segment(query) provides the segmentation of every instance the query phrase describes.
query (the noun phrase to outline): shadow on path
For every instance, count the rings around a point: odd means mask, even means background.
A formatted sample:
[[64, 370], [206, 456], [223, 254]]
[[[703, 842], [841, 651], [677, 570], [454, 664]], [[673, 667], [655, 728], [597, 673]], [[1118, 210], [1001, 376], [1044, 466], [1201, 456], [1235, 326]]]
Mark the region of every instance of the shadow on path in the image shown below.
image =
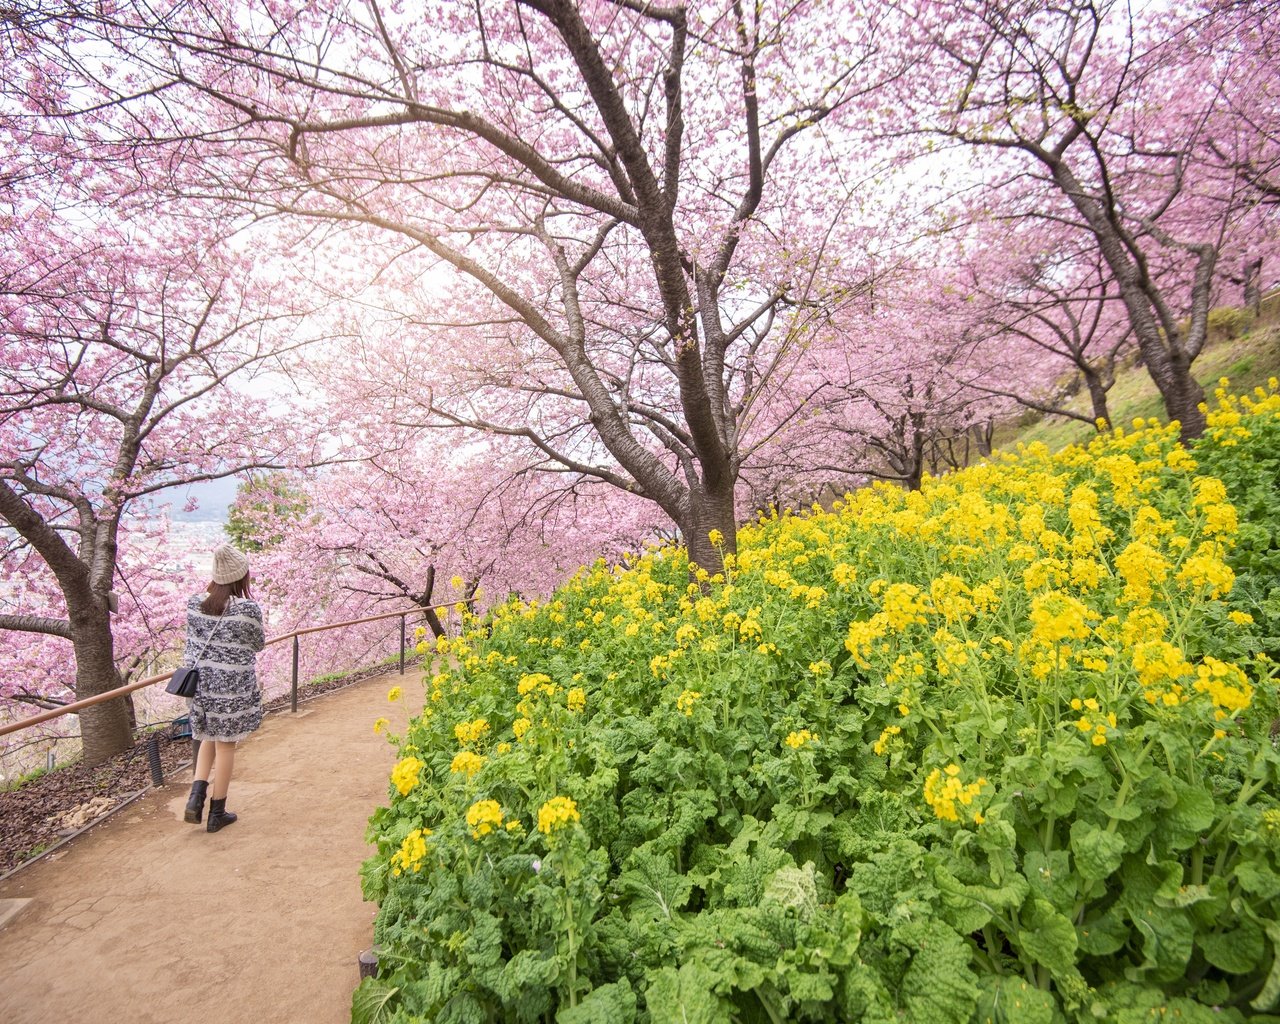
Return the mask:
[[13, 919], [0, 928], [0, 1021], [10, 1024], [121, 1022], [127, 1024], [176, 1021], [335, 1024], [349, 1020], [351, 992], [358, 982], [357, 954], [371, 944], [374, 906], [361, 900], [357, 868], [371, 850], [364, 842], [365, 823], [375, 806], [386, 801], [394, 750], [371, 729], [376, 717], [388, 717], [398, 733], [421, 702], [387, 703], [388, 688], [416, 679], [414, 674], [376, 677], [316, 699], [299, 710], [269, 715], [260, 730], [239, 746], [228, 806], [241, 820], [214, 835], [181, 820], [191, 778], [189, 769], [44, 860], [0, 884], [0, 901], [30, 900]]

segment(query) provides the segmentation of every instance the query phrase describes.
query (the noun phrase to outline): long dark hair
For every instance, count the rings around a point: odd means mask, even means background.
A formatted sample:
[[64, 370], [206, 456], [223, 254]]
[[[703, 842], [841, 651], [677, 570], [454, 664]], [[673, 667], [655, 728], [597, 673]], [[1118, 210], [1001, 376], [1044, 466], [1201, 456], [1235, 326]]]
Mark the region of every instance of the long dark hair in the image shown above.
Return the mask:
[[247, 571], [242, 578], [229, 584], [210, 582], [207, 588], [208, 595], [201, 604], [200, 610], [208, 615], [218, 616], [223, 615], [230, 597], [245, 598], [250, 597], [250, 575]]

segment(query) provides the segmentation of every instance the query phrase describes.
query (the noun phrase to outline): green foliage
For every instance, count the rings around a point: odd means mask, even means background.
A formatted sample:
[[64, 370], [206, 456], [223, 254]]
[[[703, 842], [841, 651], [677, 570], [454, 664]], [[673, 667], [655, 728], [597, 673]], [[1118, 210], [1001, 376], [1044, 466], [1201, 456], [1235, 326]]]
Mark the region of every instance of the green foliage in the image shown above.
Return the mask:
[[372, 978], [366, 978], [353, 993], [352, 1008], [352, 1024], [384, 1024], [391, 1019], [393, 1001], [398, 993], [398, 988]]
[[293, 486], [287, 473], [277, 472], [254, 472], [238, 485], [236, 497], [228, 511], [228, 518], [224, 528], [230, 542], [242, 551], [259, 552], [270, 549], [283, 541], [288, 525], [300, 521], [309, 510], [309, 502], [304, 492]]
[[1169, 429], [1152, 423], [1053, 455], [1036, 446], [907, 492], [869, 487], [829, 512], [769, 516], [743, 530], [721, 576], [691, 570], [684, 551], [672, 547], [583, 571], [544, 605], [509, 603], [456, 640], [438, 640], [439, 670], [425, 679], [425, 710], [402, 737], [388, 805], [372, 815], [362, 887], [380, 906], [375, 937], [384, 950], [383, 1005], [393, 1021], [668, 1022], [896, 1021], [1079, 1024], [1100, 1020], [1266, 1021], [1280, 1002], [1280, 759], [1269, 730], [1280, 712], [1275, 673], [1280, 396], [1263, 393], [1247, 401], [1223, 399], [1201, 443], [1188, 453]]
[[1238, 337], [1247, 331], [1253, 322], [1253, 314], [1249, 310], [1238, 307], [1224, 307], [1215, 308], [1209, 311], [1208, 322], [1209, 330], [1216, 335], [1230, 339]]

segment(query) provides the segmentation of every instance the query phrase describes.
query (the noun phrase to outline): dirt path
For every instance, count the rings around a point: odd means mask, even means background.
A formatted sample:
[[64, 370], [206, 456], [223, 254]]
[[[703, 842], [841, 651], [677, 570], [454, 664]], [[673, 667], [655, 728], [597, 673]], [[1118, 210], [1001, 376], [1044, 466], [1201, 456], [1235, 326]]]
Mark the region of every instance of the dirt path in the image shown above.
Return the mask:
[[[133, 1024], [174, 1021], [335, 1024], [349, 1020], [351, 991], [358, 982], [357, 954], [371, 944], [374, 907], [361, 900], [357, 868], [370, 851], [362, 836], [372, 808], [386, 800], [393, 750], [371, 727], [376, 717], [387, 716], [397, 732], [422, 704], [413, 674], [377, 677], [302, 705], [298, 714], [276, 713], [239, 750], [228, 806], [241, 816], [237, 823], [214, 835], [181, 820], [191, 778], [188, 770], [55, 853], [0, 885], [0, 913], [23, 906], [0, 931], [0, 1020], [8, 1024], [127, 1022]], [[387, 703], [387, 689], [408, 680], [407, 699]]]

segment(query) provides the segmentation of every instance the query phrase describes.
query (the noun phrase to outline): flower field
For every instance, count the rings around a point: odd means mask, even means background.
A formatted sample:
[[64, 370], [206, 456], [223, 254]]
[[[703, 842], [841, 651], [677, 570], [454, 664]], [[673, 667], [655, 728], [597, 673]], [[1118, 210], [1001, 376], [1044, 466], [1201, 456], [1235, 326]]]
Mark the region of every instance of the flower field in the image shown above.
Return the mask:
[[724, 574], [691, 583], [686, 555], [675, 547], [584, 570], [543, 605], [508, 604], [455, 641], [442, 640], [423, 715], [401, 737], [388, 803], [369, 823], [378, 851], [362, 871], [366, 896], [379, 902], [380, 976], [356, 990], [355, 1020], [630, 1022], [908, 1021], [913, 1022], [1280, 1021], [1280, 755], [1273, 741], [1280, 646], [1280, 394], [1272, 390], [1237, 399], [1220, 392], [1204, 439], [1186, 451], [1172, 428], [1148, 421], [1055, 454], [1034, 446], [925, 484], [919, 493], [875, 485], [826, 511], [770, 516], [742, 529]]

